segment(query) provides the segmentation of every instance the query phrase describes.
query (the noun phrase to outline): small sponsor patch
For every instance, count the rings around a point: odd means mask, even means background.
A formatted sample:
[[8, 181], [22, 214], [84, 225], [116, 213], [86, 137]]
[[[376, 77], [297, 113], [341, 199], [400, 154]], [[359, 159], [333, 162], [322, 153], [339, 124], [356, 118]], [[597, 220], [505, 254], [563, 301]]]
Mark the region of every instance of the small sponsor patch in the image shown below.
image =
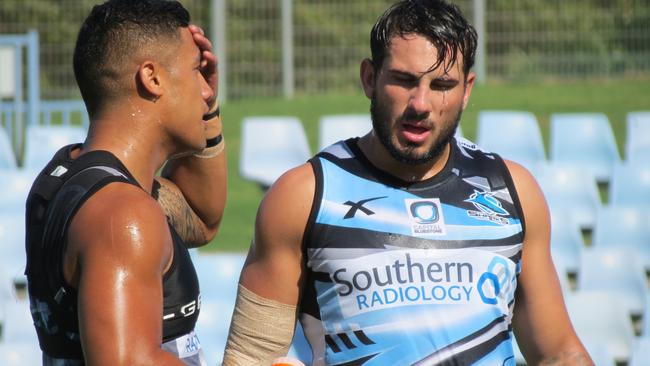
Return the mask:
[[201, 346], [200, 342], [197, 336], [194, 331], [189, 333], [176, 339], [176, 345], [178, 353], [179, 358], [184, 358], [193, 356], [200, 352]]
[[417, 236], [444, 235], [446, 234], [443, 214], [439, 199], [435, 198], [436, 199], [405, 199], [406, 208], [410, 218], [412, 235]]

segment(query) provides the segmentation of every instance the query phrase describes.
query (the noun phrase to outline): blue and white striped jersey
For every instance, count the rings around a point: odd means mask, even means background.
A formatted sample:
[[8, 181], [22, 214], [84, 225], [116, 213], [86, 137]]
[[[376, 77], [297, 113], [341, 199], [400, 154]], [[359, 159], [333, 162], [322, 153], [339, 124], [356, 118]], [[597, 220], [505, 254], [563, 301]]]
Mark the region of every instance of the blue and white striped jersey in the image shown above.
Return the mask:
[[316, 176], [316, 196], [305, 235], [304, 247], [307, 271], [300, 307], [300, 321], [314, 353], [313, 365], [514, 365], [511, 322], [517, 278], [520, 268], [524, 224], [518, 199], [508, 170], [500, 157], [483, 151], [467, 140], [453, 140], [449, 161], [441, 172], [430, 179], [413, 183], [405, 182], [373, 166], [357, 147], [357, 138], [333, 144], [310, 160]]

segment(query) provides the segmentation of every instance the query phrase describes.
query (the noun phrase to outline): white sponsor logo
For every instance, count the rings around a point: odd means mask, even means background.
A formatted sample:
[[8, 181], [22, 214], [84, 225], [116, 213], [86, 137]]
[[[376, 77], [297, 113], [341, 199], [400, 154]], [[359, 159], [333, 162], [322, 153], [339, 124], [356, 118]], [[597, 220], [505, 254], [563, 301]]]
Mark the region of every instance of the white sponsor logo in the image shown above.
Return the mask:
[[340, 308], [344, 316], [349, 317], [372, 311], [396, 307], [427, 304], [470, 304], [479, 306], [492, 305], [504, 306], [507, 312], [507, 303], [498, 299], [503, 299], [514, 289], [512, 285], [515, 272], [515, 264], [507, 258], [489, 252], [472, 249], [454, 250], [415, 249], [411, 250], [399, 250], [369, 255], [361, 259], [333, 261], [330, 271]]
[[436, 199], [405, 199], [406, 209], [410, 218], [412, 235], [417, 236], [445, 235], [446, 233], [442, 208], [439, 199], [435, 198]]

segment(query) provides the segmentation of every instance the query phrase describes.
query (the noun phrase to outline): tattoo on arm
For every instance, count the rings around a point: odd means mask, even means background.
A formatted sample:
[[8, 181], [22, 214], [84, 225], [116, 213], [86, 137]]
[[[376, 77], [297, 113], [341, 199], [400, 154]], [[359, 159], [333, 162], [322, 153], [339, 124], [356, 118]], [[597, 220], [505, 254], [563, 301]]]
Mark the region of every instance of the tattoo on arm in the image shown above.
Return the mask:
[[198, 216], [192, 209], [180, 191], [175, 187], [171, 187], [169, 182], [159, 181], [160, 185], [157, 192], [157, 200], [163, 209], [169, 221], [181, 238], [184, 240], [188, 247], [193, 247], [205, 244], [209, 240], [204, 229], [204, 224]]

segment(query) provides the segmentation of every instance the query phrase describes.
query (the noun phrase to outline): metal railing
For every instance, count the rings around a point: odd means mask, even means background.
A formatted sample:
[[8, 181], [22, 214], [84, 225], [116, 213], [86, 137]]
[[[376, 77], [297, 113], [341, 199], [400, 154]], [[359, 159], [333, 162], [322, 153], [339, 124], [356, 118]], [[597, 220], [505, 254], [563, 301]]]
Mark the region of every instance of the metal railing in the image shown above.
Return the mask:
[[[347, 92], [359, 90], [358, 69], [360, 60], [369, 56], [368, 37], [371, 25], [394, 0], [183, 0], [195, 23], [203, 26], [211, 35], [220, 56], [221, 79], [221, 96], [236, 99], [242, 98]], [[475, 69], [484, 80], [521, 80], [637, 77], [650, 74], [650, 5], [649, 1], [549, 0], [527, 0], [507, 1], [485, 0], [453, 0], [482, 33], [479, 55]], [[0, 33], [23, 33], [32, 28], [37, 29], [41, 36], [41, 73], [42, 97], [46, 99], [79, 98], [71, 67], [71, 59], [78, 28], [96, 0], [2, 0], [0, 4]]]

